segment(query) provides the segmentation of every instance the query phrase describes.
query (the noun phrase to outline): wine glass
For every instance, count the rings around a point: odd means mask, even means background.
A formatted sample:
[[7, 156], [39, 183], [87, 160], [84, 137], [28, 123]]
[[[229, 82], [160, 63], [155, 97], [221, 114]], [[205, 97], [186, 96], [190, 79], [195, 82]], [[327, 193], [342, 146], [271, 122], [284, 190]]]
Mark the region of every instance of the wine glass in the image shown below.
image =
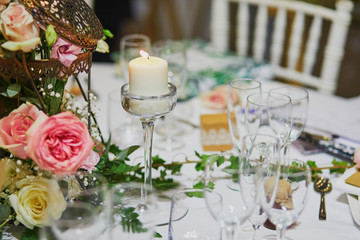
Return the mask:
[[[57, 189], [57, 194], [48, 195], [47, 215], [49, 219], [49, 224], [53, 235], [58, 239], [70, 239], [87, 240], [96, 239], [103, 234], [109, 224], [110, 197], [106, 182], [102, 176], [93, 173], [89, 173], [84, 171], [53, 177], [48, 186], [49, 189]], [[60, 214], [53, 214], [56, 212]]]
[[[255, 134], [251, 135], [247, 135], [242, 138], [242, 153], [243, 169], [249, 168], [249, 169], [258, 167], [266, 168], [275, 163], [279, 160], [280, 156], [280, 152], [279, 151], [280, 147], [279, 140], [275, 136], [260, 134]], [[252, 239], [258, 239], [261, 226], [262, 226], [267, 218], [267, 214], [263, 210], [260, 204], [259, 195], [256, 199], [256, 205], [253, 213], [249, 216], [249, 220], [252, 225], [254, 230]], [[251, 182], [247, 182], [256, 186], [257, 182]]]
[[258, 187], [259, 195], [262, 208], [266, 213], [272, 223], [276, 225], [277, 235], [277, 239], [281, 240], [285, 239], [285, 234], [286, 228], [295, 222], [305, 208], [308, 198], [309, 188], [311, 181], [311, 172], [306, 162], [299, 160], [292, 160], [291, 164], [281, 165], [279, 169], [270, 167], [262, 170], [267, 174], [263, 174], [263, 178]]
[[[204, 197], [204, 189], [184, 189], [186, 190], [181, 190], [175, 193], [172, 197], [169, 225], [169, 240], [188, 239], [201, 239], [216, 240], [221, 238], [221, 230], [216, 221], [212, 219], [209, 211], [207, 208]], [[214, 192], [210, 195], [208, 195], [208, 200], [214, 208], [221, 208], [222, 197]]]
[[[207, 191], [204, 192], [206, 204], [213, 218], [218, 221], [225, 235], [224, 238], [231, 240], [236, 238], [239, 226], [245, 221], [254, 209], [256, 200], [256, 189], [254, 184], [248, 184], [255, 182], [256, 172], [249, 169], [245, 170], [241, 164], [242, 161], [239, 162], [239, 158], [233, 156], [231, 161], [221, 165], [218, 168], [211, 155], [207, 160], [205, 171], [205, 175], [204, 184]], [[216, 204], [212, 201], [213, 197], [213, 194], [219, 194], [222, 198], [221, 205]]]
[[[187, 66], [186, 47], [185, 43], [181, 41], [169, 40], [161, 40], [154, 43], [152, 49], [153, 55], [160, 57], [164, 59], [168, 62], [168, 81], [175, 85], [177, 89], [177, 97], [179, 97], [186, 83], [187, 77]], [[175, 117], [176, 112], [181, 112], [181, 106], [178, 105], [176, 109], [172, 112], [165, 116], [163, 121], [160, 121], [155, 131], [162, 136], [162, 137], [156, 147], [160, 149], [170, 151], [178, 149], [184, 146], [185, 143], [174, 137], [184, 132], [184, 128], [182, 124]]]
[[111, 192], [112, 200], [112, 210], [111, 217], [112, 223], [111, 236], [115, 239], [152, 239], [153, 235], [154, 235], [155, 219], [157, 215], [158, 203], [156, 192], [148, 185], [141, 183], [123, 183], [112, 186]]
[[292, 86], [286, 86], [282, 87], [275, 88], [270, 90], [270, 93], [277, 93], [286, 95], [290, 97], [292, 104], [292, 128], [286, 145], [284, 151], [285, 155], [289, 154], [288, 146], [299, 137], [304, 128], [306, 124], [308, 110], [309, 100], [309, 96], [307, 90], [303, 88]]
[[292, 105], [291, 100], [289, 96], [277, 93], [261, 92], [263, 93], [255, 93], [248, 96], [247, 101], [247, 111], [245, 111], [246, 124], [246, 130], [248, 134], [274, 134], [279, 138], [280, 142], [281, 149], [284, 147], [288, 140], [291, 131], [292, 125]]
[[138, 57], [139, 55], [140, 50], [143, 50], [147, 52], [150, 52], [151, 48], [151, 41], [149, 37], [143, 34], [130, 34], [123, 37], [120, 42], [120, 62], [121, 68], [125, 82], [129, 82], [129, 72], [128, 68], [129, 62], [133, 59]]
[[235, 79], [229, 82], [229, 89], [227, 101], [227, 109], [229, 128], [234, 146], [240, 152], [241, 143], [240, 143], [242, 136], [246, 135], [245, 124], [245, 115], [246, 103], [248, 95], [255, 93], [261, 93], [261, 83], [255, 80], [247, 78], [241, 78], [239, 79]]

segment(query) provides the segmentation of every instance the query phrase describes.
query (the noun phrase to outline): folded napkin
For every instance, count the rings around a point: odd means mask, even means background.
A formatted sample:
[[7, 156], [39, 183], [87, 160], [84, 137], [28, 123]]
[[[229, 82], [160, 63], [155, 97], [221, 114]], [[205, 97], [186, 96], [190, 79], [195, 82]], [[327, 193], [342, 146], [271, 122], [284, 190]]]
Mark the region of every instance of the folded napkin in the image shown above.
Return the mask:
[[[347, 193], [359, 196], [360, 194], [360, 187], [355, 186], [356, 180], [356, 178], [354, 182], [354, 180], [352, 176], [353, 175], [357, 172], [356, 171], [355, 167], [349, 169], [335, 182], [334, 187]], [[354, 185], [345, 182], [348, 181], [349, 183], [349, 178]], [[350, 178], [351, 176], [352, 178]]]

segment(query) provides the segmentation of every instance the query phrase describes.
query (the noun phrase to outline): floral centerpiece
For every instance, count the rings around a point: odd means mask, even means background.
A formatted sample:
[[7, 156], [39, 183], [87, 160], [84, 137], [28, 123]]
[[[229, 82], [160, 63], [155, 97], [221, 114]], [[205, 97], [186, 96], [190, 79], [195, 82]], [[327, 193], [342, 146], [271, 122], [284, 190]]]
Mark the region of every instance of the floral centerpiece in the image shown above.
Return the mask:
[[[75, 77], [81, 72], [89, 72], [91, 66], [92, 54], [95, 50], [102, 52], [108, 52], [108, 47], [104, 39], [111, 35], [107, 30], [103, 31], [102, 27], [91, 8], [83, 1], [30, 1], [0, 0], [0, 191], [0, 233], [6, 224], [24, 225], [28, 229], [32, 229], [46, 225], [47, 218], [45, 217], [48, 195], [53, 195], [59, 201], [58, 192], [47, 187], [48, 183], [52, 181], [51, 177], [55, 174], [68, 174], [79, 170], [88, 171], [95, 171], [100, 160], [100, 155], [104, 156], [105, 144], [99, 136], [99, 132], [93, 131], [88, 116], [93, 114], [90, 108], [79, 109], [73, 107], [73, 97], [66, 91], [65, 87], [70, 75]], [[85, 96], [88, 106], [94, 97], [91, 93]], [[103, 159], [101, 165], [106, 166]]]

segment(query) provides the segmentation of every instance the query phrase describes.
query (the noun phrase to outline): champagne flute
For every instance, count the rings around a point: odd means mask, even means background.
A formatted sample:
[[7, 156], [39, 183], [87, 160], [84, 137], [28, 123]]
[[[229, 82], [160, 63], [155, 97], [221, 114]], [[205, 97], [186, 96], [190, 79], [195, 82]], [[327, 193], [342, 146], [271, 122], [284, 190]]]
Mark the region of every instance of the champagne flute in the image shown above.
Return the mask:
[[266, 213], [272, 223], [276, 225], [277, 235], [277, 240], [284, 240], [285, 236], [286, 228], [295, 222], [305, 208], [308, 198], [309, 188], [311, 181], [311, 173], [307, 163], [300, 160], [293, 160], [291, 164], [281, 165], [280, 168], [274, 168], [270, 167], [262, 170], [267, 173], [260, 182], [258, 188], [260, 200], [262, 208]]
[[[161, 40], [154, 43], [152, 49], [153, 55], [160, 57], [164, 59], [168, 62], [168, 81], [175, 85], [177, 89], [177, 97], [179, 98], [187, 80], [187, 67], [186, 46], [184, 42], [172, 40]], [[183, 142], [174, 137], [184, 132], [184, 128], [182, 124], [175, 117], [176, 112], [181, 112], [181, 107], [178, 103], [176, 109], [172, 112], [165, 116], [163, 121], [160, 121], [156, 129], [157, 133], [163, 137], [159, 140], [159, 144], [156, 147], [163, 150], [170, 151], [174, 150], [179, 149], [184, 146], [184, 142]]]
[[[252, 212], [255, 206], [256, 194], [255, 184], [248, 184], [255, 182], [256, 172], [244, 169], [240, 161], [233, 156], [234, 164], [229, 163], [224, 166], [217, 167], [211, 155], [207, 160], [205, 171], [205, 187], [213, 186], [212, 189], [207, 189], [204, 193], [207, 206], [212, 216], [221, 226], [226, 239], [232, 240], [236, 238], [239, 226], [245, 221]], [[221, 205], [215, 204], [212, 200], [215, 193], [222, 197]]]
[[150, 52], [151, 48], [151, 41], [149, 37], [143, 34], [130, 34], [123, 37], [120, 42], [120, 63], [123, 76], [125, 82], [129, 82], [129, 74], [128, 65], [131, 60], [137, 58], [139, 55], [140, 50], [147, 51], [145, 52]]
[[[274, 136], [261, 134], [245, 135], [242, 140], [242, 153], [243, 169], [249, 168], [249, 169], [253, 168], [254, 169], [259, 166], [263, 168], [266, 168], [275, 163], [279, 160], [280, 156], [280, 152], [279, 151], [280, 147], [279, 140]], [[250, 215], [249, 220], [252, 225], [254, 230], [252, 239], [258, 239], [261, 226], [262, 226], [267, 218], [267, 214], [261, 208], [259, 196], [257, 196], [256, 201], [256, 205], [254, 210], [252, 214]], [[256, 186], [257, 183], [248, 181], [248, 183]]]
[[270, 90], [270, 93], [277, 93], [286, 95], [291, 98], [292, 106], [292, 127], [289, 138], [285, 147], [284, 150], [285, 155], [289, 155], [289, 151], [288, 146], [300, 136], [306, 124], [308, 111], [309, 100], [309, 96], [307, 90], [303, 88], [292, 86], [286, 86], [282, 87], [275, 88]]
[[289, 96], [277, 93], [267, 93], [255, 93], [248, 96], [247, 101], [247, 111], [245, 111], [246, 125], [246, 130], [248, 134], [268, 134], [272, 135], [274, 134], [279, 138], [280, 142], [281, 150], [285, 145], [289, 138], [292, 126], [292, 105], [291, 100]]
[[227, 101], [227, 109], [229, 128], [234, 146], [240, 152], [241, 142], [241, 138], [246, 134], [245, 125], [245, 115], [246, 103], [248, 95], [255, 93], [261, 93], [261, 82], [248, 78], [241, 78], [239, 79], [235, 79], [229, 82], [229, 89]]

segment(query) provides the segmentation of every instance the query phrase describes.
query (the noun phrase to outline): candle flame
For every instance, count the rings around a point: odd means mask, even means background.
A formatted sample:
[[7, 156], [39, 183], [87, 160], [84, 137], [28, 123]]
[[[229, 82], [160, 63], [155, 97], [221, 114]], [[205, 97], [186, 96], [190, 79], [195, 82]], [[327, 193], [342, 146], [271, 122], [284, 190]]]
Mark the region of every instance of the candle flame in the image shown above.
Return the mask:
[[146, 51], [140, 50], [140, 55], [145, 58], [149, 59], [149, 55]]

